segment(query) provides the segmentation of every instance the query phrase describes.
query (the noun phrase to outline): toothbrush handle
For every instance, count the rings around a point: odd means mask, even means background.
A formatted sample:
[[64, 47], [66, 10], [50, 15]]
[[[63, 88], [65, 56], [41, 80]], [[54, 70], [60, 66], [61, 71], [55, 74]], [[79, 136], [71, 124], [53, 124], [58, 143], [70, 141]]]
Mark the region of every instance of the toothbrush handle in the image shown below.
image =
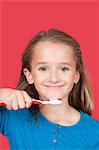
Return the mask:
[[[42, 103], [33, 99], [32, 104], [42, 104]], [[0, 101], [0, 106], [6, 106], [6, 104]]]
[[0, 106], [6, 106], [6, 104], [2, 102], [0, 102]]
[[43, 104], [41, 102], [33, 100], [32, 103], [33, 104]]

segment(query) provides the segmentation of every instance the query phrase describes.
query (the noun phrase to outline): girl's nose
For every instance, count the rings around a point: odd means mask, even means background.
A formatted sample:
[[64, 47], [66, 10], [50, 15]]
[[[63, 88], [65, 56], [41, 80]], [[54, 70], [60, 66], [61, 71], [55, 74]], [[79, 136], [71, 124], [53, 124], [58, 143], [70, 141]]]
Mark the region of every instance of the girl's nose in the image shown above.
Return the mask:
[[55, 83], [59, 81], [59, 76], [57, 71], [52, 71], [50, 74], [50, 76], [49, 81], [53, 83]]

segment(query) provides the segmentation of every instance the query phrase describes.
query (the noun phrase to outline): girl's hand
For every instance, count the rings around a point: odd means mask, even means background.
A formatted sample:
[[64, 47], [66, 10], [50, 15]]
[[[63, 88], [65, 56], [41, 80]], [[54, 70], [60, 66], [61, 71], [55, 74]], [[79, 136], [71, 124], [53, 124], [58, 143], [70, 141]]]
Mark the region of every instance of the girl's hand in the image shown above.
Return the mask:
[[6, 108], [10, 110], [13, 110], [11, 109], [15, 110], [25, 108], [29, 108], [32, 104], [32, 100], [30, 96], [28, 95], [26, 91], [19, 90], [8, 88], [1, 88], [0, 91], [0, 102], [2, 102], [6, 104]]

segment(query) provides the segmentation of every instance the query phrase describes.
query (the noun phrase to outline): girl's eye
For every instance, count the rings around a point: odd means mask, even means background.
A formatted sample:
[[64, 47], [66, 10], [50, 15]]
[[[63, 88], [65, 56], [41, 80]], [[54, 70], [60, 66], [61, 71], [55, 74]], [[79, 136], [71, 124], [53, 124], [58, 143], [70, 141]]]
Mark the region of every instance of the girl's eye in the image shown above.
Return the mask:
[[46, 67], [42, 67], [38, 69], [41, 71], [46, 71], [47, 68]]
[[62, 67], [62, 69], [61, 67], [62, 71], [66, 72], [64, 71], [68, 71], [70, 70], [66, 67]]

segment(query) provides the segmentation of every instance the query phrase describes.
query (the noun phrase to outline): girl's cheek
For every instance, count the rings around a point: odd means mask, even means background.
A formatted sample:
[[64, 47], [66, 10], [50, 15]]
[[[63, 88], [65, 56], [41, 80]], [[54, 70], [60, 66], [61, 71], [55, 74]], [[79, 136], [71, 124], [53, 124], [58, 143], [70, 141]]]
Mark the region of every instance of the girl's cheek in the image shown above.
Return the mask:
[[49, 77], [41, 74], [36, 74], [34, 79], [36, 82], [40, 82], [43, 81]]
[[49, 76], [49, 72], [45, 72], [41, 71], [40, 73], [39, 71], [35, 73], [36, 78], [38, 75], [38, 78], [47, 78]]
[[62, 72], [59, 74], [60, 76], [67, 77], [68, 78], [73, 76], [73, 72], [72, 71], [68, 71], [66, 72]]
[[71, 72], [65, 74], [63, 74], [62, 77], [65, 81], [73, 81], [74, 79], [74, 74]]

